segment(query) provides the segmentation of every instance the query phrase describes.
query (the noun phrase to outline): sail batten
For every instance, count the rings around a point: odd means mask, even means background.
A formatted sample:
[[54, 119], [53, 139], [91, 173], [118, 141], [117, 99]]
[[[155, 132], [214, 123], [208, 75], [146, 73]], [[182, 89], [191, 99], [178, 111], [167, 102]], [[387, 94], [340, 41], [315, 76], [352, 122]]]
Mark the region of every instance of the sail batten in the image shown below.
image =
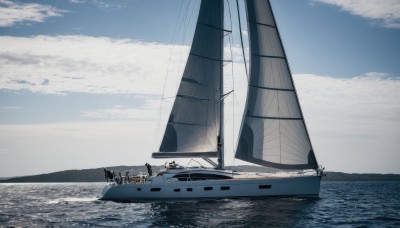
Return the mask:
[[169, 122], [169, 124], [178, 124], [185, 125], [198, 126], [207, 127], [207, 125], [197, 124], [191, 123], [177, 122], [171, 122], [173, 121]]
[[251, 55], [259, 57], [268, 58], [275, 58], [286, 59], [286, 57], [284, 56], [276, 56], [268, 55], [264, 55], [253, 53]]
[[264, 26], [276, 28], [276, 26], [275, 25], [267, 24], [255, 21], [249, 21], [247, 22], [251, 23]]
[[278, 31], [269, 0], [246, 0], [246, 4], [250, 49], [250, 75], [246, 105], [235, 157], [245, 161], [269, 167], [281, 169], [313, 169], [318, 167], [305, 124], [283, 46]]

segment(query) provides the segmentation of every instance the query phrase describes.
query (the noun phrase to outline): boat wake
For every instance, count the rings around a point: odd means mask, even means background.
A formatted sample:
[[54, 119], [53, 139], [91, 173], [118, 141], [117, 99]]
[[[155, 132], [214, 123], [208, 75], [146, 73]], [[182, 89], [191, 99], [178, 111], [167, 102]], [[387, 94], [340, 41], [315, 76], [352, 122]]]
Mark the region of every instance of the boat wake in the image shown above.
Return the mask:
[[75, 197], [65, 197], [67, 198], [54, 199], [49, 201], [48, 204], [55, 204], [64, 203], [66, 204], [74, 202], [94, 202], [98, 200], [97, 198], [93, 197], [81, 197], [83, 198]]

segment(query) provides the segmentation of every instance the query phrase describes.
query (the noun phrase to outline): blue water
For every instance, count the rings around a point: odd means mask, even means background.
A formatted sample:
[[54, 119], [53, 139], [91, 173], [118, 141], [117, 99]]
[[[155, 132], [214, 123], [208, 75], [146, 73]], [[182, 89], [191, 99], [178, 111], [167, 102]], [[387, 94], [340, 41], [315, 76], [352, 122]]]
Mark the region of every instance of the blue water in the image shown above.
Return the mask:
[[96, 200], [99, 196], [104, 183], [22, 184], [0, 184], [0, 226], [67, 226], [80, 226], [113, 227], [118, 226], [141, 227], [270, 227], [384, 227], [400, 227], [400, 182], [322, 182], [320, 197], [316, 199], [298, 198], [237, 199], [230, 199], [199, 201], [175, 202], [127, 203], [119, 203]]

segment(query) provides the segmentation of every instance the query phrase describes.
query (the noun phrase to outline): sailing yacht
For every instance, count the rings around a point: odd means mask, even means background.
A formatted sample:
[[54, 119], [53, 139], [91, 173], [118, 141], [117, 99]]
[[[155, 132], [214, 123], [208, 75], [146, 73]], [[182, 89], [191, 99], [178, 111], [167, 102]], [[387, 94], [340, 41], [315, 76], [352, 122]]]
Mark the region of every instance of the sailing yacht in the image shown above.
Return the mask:
[[[235, 157], [246, 162], [282, 170], [282, 172], [270, 173], [247, 173], [224, 169], [224, 115], [223, 66], [226, 61], [223, 57], [223, 37], [229, 30], [224, 29], [224, 0], [202, 0], [190, 53], [186, 65], [168, 121], [159, 151], [152, 154], [152, 158], [203, 158], [213, 164], [213, 168], [179, 166], [173, 162], [166, 165], [165, 169], [153, 175], [149, 167], [149, 175], [142, 174], [131, 178], [127, 175], [105, 186], [102, 193], [102, 200], [126, 201], [147, 200], [168, 200], [214, 198], [256, 197], [301, 195], [306, 196], [315, 196], [319, 194], [321, 177], [323, 173], [317, 162], [307, 130], [281, 40], [269, 0], [245, 0], [250, 48], [250, 70], [246, 102]], [[218, 158], [218, 163], [213, 162], [210, 158]]]

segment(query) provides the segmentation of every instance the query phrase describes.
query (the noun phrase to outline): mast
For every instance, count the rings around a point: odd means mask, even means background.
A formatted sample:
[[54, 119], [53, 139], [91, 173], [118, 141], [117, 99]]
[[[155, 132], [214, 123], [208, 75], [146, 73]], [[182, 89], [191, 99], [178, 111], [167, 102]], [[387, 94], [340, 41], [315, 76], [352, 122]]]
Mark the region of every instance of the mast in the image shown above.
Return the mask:
[[[224, 98], [223, 100], [224, 96], [223, 71], [223, 61], [220, 62], [221, 65], [220, 78], [220, 89], [219, 87], [220, 93], [220, 118], [219, 135], [217, 141], [218, 139], [218, 168], [220, 169], [224, 169]], [[221, 16], [222, 26], [224, 26], [224, 4], [222, 1], [222, 5], [220, 13]], [[223, 58], [224, 58], [223, 54], [224, 40], [224, 36], [222, 36], [221, 39], [221, 45], [220, 54], [223, 60]]]

